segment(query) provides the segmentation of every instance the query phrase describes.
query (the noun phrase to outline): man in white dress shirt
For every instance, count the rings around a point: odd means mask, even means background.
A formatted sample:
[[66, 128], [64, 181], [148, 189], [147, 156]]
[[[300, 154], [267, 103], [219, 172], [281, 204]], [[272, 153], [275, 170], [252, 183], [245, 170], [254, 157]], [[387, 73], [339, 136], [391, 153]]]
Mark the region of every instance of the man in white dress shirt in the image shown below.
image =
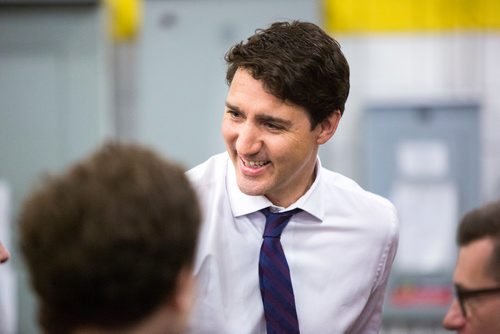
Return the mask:
[[334, 135], [342, 115], [349, 90], [349, 67], [338, 43], [317, 26], [310, 22], [275, 22], [267, 29], [259, 30], [246, 41], [233, 46], [226, 55], [228, 91], [222, 125], [222, 132], [228, 152], [216, 155], [187, 173], [200, 197], [204, 219], [194, 267], [199, 285], [191, 327], [191, 333], [266, 333], [266, 321], [259, 283], [259, 258], [266, 218], [260, 210], [269, 207], [274, 213], [298, 208], [303, 210], [293, 216], [281, 235], [281, 243], [288, 263], [300, 333], [377, 333], [380, 328], [384, 293], [397, 246], [398, 224], [395, 208], [388, 200], [366, 191], [346, 177], [323, 168], [317, 155], [319, 146], [325, 143]]

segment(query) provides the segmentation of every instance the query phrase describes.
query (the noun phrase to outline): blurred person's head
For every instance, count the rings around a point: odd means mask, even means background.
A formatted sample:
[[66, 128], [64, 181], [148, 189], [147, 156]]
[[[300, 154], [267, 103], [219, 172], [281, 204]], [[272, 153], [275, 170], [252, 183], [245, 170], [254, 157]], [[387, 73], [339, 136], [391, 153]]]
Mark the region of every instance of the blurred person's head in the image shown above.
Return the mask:
[[10, 255], [9, 251], [7, 249], [2, 243], [0, 240], [0, 263], [5, 263], [9, 259]]
[[283, 101], [304, 108], [307, 113], [311, 123], [311, 129], [335, 112], [343, 113], [349, 92], [349, 65], [340, 48], [339, 43], [315, 24], [307, 22], [294, 21], [292, 22], [276, 22], [266, 29], [260, 29], [245, 41], [235, 45], [228, 51], [225, 57], [228, 66], [226, 76], [227, 83], [231, 84], [238, 69], [248, 71], [254, 79], [262, 81], [265, 89], [271, 94]]
[[500, 333], [500, 200], [467, 213], [462, 219], [458, 228], [457, 237], [457, 242], [459, 246], [459, 254], [453, 278], [457, 297], [453, 302], [443, 320], [443, 326], [448, 329], [463, 333], [477, 334]]
[[47, 178], [26, 200], [20, 214], [20, 246], [27, 263], [32, 285], [38, 297], [40, 324], [46, 333], [179, 333], [183, 331], [191, 306], [193, 282], [191, 270], [200, 219], [198, 203], [182, 168], [161, 158], [152, 151], [137, 145], [110, 144], [104, 146], [89, 157], [77, 163], [61, 174]]

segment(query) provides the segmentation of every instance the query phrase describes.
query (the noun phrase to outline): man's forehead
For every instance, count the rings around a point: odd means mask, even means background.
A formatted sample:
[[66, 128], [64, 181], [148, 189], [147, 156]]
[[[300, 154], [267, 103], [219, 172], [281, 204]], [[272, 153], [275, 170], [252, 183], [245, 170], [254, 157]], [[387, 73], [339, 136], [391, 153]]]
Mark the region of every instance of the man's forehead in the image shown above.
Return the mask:
[[494, 284], [495, 280], [489, 275], [487, 271], [494, 245], [491, 239], [487, 238], [483, 238], [472, 242], [464, 246], [460, 247], [457, 264], [455, 269], [454, 278], [455, 285], [456, 284], [469, 289], [487, 286]]

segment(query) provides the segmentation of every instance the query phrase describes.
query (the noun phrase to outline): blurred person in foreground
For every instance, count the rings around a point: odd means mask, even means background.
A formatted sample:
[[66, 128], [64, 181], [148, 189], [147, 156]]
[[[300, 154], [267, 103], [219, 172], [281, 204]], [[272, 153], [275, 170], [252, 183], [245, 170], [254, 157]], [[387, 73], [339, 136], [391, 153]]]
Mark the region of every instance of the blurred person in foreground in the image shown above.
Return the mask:
[[328, 142], [334, 135], [344, 110], [349, 90], [349, 66], [337, 42], [316, 25], [308, 22], [275, 22], [267, 29], [260, 29], [245, 41], [235, 45], [226, 53], [228, 91], [222, 123], [222, 132], [227, 152], [216, 155], [187, 172], [202, 202], [203, 221], [194, 269], [199, 285], [191, 326], [192, 333], [377, 333], [380, 328], [384, 293], [398, 242], [398, 220], [394, 206], [386, 199], [364, 190], [351, 179], [323, 168], [318, 155], [319, 146]]
[[443, 320], [443, 326], [447, 329], [456, 331], [462, 334], [500, 334], [500, 201], [496, 201], [467, 213], [460, 222], [457, 233], [457, 241], [459, 248], [458, 258], [453, 277], [455, 287], [456, 297]]
[[183, 333], [191, 307], [194, 280], [191, 270], [200, 218], [198, 203], [182, 168], [161, 158], [151, 150], [134, 145], [108, 143], [84, 160], [77, 163], [61, 174], [47, 178], [27, 199], [22, 209], [19, 222], [21, 249], [28, 267], [32, 285], [39, 300], [39, 321], [45, 333], [133, 333], [150, 334]]
[[3, 245], [1, 241], [0, 242], [0, 263], [4, 263], [7, 262], [10, 257], [10, 254], [6, 247]]

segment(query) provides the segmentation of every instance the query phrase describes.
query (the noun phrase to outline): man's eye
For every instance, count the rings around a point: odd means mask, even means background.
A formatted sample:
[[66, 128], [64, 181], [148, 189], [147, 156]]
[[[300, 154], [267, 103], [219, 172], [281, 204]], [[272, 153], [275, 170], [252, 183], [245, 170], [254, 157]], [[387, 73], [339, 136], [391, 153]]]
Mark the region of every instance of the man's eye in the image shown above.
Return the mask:
[[241, 113], [238, 112], [233, 110], [227, 110], [226, 113], [230, 115], [231, 118], [239, 118], [241, 117]]
[[266, 123], [265, 122], [265, 126], [270, 129], [273, 130], [280, 130], [283, 128], [279, 125], [274, 123], [268, 123], [270, 122]]

